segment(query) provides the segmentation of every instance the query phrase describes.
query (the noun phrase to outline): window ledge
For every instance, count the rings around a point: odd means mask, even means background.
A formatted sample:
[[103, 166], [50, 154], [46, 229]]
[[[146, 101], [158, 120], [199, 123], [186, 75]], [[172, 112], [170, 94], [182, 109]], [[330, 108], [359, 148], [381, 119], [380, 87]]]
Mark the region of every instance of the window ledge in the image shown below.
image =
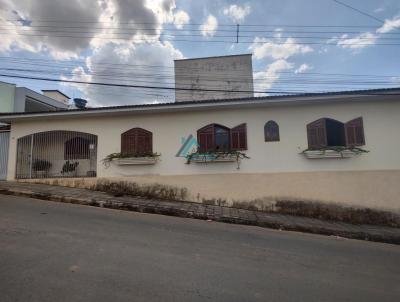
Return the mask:
[[157, 158], [153, 157], [133, 157], [129, 158], [120, 158], [114, 159], [111, 161], [118, 165], [153, 165], [157, 162]]
[[314, 159], [335, 158], [351, 158], [360, 155], [360, 153], [357, 153], [350, 150], [337, 151], [333, 150], [307, 150], [302, 153], [306, 158], [310, 159]]

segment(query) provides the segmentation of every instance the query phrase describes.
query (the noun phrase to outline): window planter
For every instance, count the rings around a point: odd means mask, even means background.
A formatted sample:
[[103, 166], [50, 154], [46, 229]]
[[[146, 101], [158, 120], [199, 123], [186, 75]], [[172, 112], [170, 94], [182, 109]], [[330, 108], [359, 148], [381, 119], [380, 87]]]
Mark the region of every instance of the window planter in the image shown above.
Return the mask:
[[336, 148], [334, 147], [330, 148], [313, 150], [311, 149], [304, 150], [304, 151], [300, 153], [303, 154], [306, 158], [311, 159], [337, 158], [350, 158], [361, 155], [361, 154], [369, 152], [369, 151], [359, 148], [353, 147], [355, 148], [338, 147]]
[[103, 164], [107, 169], [109, 167], [111, 163], [113, 163], [117, 165], [153, 165], [157, 162], [159, 157], [160, 157], [160, 154], [155, 153], [141, 154], [130, 154], [116, 153], [112, 153], [102, 160]]
[[236, 162], [237, 164], [237, 169], [240, 169], [240, 163], [241, 159], [249, 159], [249, 158], [245, 153], [238, 151], [229, 151], [225, 152], [215, 152], [199, 153], [197, 152], [187, 155], [187, 162], [185, 163], [190, 164], [191, 162], [198, 163], [213, 163], [232, 162]]
[[111, 160], [117, 165], [123, 166], [126, 165], [153, 165], [157, 162], [157, 158], [155, 157], [132, 157], [128, 158], [118, 158]]
[[203, 163], [216, 162], [214, 163], [223, 162], [236, 162], [237, 158], [235, 154], [209, 154], [205, 153], [207, 154], [194, 154], [191, 159], [190, 161], [192, 162], [199, 163]]

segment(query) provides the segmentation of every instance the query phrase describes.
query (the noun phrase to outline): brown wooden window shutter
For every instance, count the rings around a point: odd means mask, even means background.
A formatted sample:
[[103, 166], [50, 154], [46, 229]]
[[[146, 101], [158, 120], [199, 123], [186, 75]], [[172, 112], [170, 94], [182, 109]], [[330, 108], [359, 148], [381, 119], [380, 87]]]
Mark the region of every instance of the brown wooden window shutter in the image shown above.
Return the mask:
[[264, 127], [264, 132], [265, 142], [273, 142], [280, 141], [279, 129], [279, 125], [274, 121], [271, 120], [266, 123]]
[[243, 123], [231, 129], [231, 150], [247, 150], [247, 128], [245, 123]]
[[326, 122], [326, 121], [325, 117], [308, 124], [307, 127], [308, 147], [311, 149], [316, 149], [327, 146]]
[[152, 143], [152, 132], [141, 128], [133, 128], [121, 134], [121, 153], [124, 155], [134, 155], [138, 156], [151, 154], [153, 152]]
[[346, 144], [348, 146], [361, 146], [365, 145], [365, 141], [363, 125], [363, 121], [362, 117], [360, 117], [350, 121], [345, 124], [345, 128]]
[[214, 124], [213, 124], [205, 126], [197, 131], [197, 137], [199, 148], [199, 152], [203, 153], [211, 151], [213, 151], [215, 148], [214, 128]]

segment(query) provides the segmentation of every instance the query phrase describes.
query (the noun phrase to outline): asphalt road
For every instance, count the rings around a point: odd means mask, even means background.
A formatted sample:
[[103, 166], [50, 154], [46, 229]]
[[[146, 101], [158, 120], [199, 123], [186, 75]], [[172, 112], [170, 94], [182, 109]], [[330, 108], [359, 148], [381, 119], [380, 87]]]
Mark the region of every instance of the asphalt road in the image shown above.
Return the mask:
[[0, 301], [86, 301], [231, 301], [392, 301], [400, 301], [400, 246], [297, 233], [171, 217], [96, 208], [0, 195]]

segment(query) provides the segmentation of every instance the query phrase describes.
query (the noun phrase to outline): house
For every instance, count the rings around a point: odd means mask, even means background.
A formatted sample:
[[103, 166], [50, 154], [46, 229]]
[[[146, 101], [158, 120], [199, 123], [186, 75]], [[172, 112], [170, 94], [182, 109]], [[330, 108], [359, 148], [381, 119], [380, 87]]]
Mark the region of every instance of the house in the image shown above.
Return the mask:
[[[0, 112], [4, 113], [25, 112], [35, 112], [65, 110], [69, 108], [69, 97], [57, 90], [42, 90], [43, 94], [34, 91], [24, 87], [18, 87], [14, 84], [4, 82], [0, 82]], [[0, 121], [0, 180], [6, 179], [7, 171], [8, 153], [10, 133], [10, 126], [7, 124], [2, 124]]]
[[54, 111], [64, 109], [64, 110], [69, 108], [69, 97], [57, 90], [42, 90], [43, 94], [41, 94], [25, 87], [17, 87], [15, 84], [0, 82], [0, 112], [21, 112]]
[[0, 114], [0, 122], [11, 124], [11, 135], [7, 179], [62, 178], [83, 178], [88, 182], [101, 178], [125, 179], [141, 183], [160, 183], [187, 188], [193, 201], [217, 198], [229, 200], [248, 201], [258, 198], [285, 198], [315, 200], [338, 203], [395, 209], [400, 209], [400, 142], [398, 132], [400, 128], [400, 88], [340, 92], [222, 99], [80, 109], [66, 111], [5, 113]]

